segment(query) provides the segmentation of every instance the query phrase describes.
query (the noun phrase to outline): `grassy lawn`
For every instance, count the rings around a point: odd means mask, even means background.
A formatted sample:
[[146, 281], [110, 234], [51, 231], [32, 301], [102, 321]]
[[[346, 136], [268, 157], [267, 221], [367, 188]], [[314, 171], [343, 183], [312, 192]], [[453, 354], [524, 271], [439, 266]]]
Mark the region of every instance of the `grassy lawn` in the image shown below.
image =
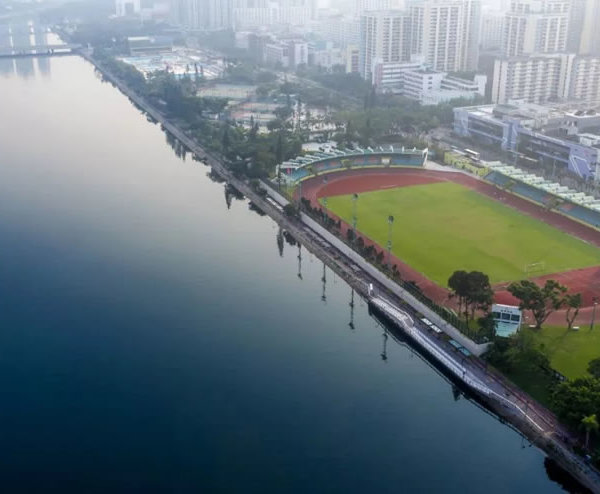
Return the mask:
[[[452, 183], [437, 183], [362, 193], [357, 202], [358, 230], [382, 246], [386, 246], [388, 233], [387, 216], [394, 215], [392, 253], [441, 286], [447, 286], [448, 277], [457, 269], [481, 271], [488, 274], [492, 283], [520, 280], [525, 277], [524, 269], [527, 264], [543, 261], [546, 268], [534, 274], [542, 275], [600, 264], [600, 250], [557, 229], [517, 211], [461, 185]], [[327, 208], [351, 224], [352, 214], [351, 195], [328, 197]]]
[[535, 333], [536, 340], [544, 345], [551, 362], [552, 367], [569, 378], [583, 377], [587, 375], [587, 366], [589, 361], [600, 356], [600, 325], [597, 325], [591, 332], [588, 325], [582, 325], [578, 331], [567, 331], [566, 327], [556, 327], [548, 326]]

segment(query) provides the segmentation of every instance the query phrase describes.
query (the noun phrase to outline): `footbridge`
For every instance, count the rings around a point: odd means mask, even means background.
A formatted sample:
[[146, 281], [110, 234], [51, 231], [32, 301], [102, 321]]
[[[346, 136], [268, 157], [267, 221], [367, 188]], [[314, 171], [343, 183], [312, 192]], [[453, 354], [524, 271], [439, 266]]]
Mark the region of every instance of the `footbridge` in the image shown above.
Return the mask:
[[0, 58], [13, 58], [35, 56], [44, 56], [63, 55], [70, 54], [82, 48], [82, 45], [78, 44], [47, 44], [43, 45], [0, 46]]

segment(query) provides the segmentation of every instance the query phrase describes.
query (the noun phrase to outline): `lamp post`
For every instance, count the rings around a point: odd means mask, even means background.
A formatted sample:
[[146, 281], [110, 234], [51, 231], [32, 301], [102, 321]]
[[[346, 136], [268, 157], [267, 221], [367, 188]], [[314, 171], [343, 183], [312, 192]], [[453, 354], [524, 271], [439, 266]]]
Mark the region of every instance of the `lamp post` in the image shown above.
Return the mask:
[[394, 221], [394, 217], [392, 215], [388, 215], [388, 238], [387, 242], [388, 258], [388, 272], [390, 269], [391, 256], [392, 242], [392, 229]]
[[590, 326], [590, 330], [593, 330], [595, 320], [596, 308], [598, 304], [598, 297], [593, 297], [592, 302], [593, 300], [593, 308], [591, 321]]
[[[323, 197], [324, 215], [324, 220], [326, 228], [328, 227], [327, 202], [329, 202], [328, 201], [327, 197]], [[328, 184], [328, 179], [325, 175], [322, 180], [323, 186], [324, 187]]]
[[352, 217], [353, 239], [353, 244], [356, 240], [357, 232], [357, 206], [358, 194], [354, 193], [352, 197]]

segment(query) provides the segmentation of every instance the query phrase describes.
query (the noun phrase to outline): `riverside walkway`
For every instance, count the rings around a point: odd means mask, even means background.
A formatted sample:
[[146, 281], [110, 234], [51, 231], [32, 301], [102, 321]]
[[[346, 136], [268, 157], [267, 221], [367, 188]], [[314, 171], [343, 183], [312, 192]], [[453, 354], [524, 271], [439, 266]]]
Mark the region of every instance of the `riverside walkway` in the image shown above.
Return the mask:
[[[445, 339], [428, 336], [426, 328], [415, 322], [416, 314], [410, 314], [398, 308], [407, 306], [405, 302], [372, 277], [364, 269], [356, 270], [356, 263], [326, 240], [325, 236], [312, 229], [302, 220], [285, 216], [281, 207], [277, 207], [246, 182], [234, 176], [220, 159], [205, 150], [166, 116], [97, 63], [89, 53], [82, 51], [81, 55], [90, 62], [125, 95], [189, 149], [192, 153], [212, 167], [214, 171], [243, 194], [320, 259], [350, 285], [365, 299], [370, 300], [400, 326], [410, 338], [422, 347], [451, 372], [477, 393], [496, 414], [512, 424], [525, 436], [547, 453], [591, 491], [600, 494], [600, 474], [572, 452], [570, 446], [574, 441], [550, 411], [527, 396], [519, 389], [488, 368], [479, 358], [461, 358], [458, 362], [455, 351]], [[371, 298], [370, 286], [374, 287], [378, 297]]]

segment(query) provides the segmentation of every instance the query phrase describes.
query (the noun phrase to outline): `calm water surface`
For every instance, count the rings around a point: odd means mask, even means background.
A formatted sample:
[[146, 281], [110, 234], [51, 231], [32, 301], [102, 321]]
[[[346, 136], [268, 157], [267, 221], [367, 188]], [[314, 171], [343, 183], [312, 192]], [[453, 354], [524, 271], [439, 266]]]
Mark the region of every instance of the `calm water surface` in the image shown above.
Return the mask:
[[324, 288], [322, 263], [303, 250], [299, 277], [298, 248], [286, 244], [280, 257], [274, 222], [249, 210], [246, 201], [234, 200], [228, 209], [223, 186], [209, 180], [205, 166], [176, 156], [159, 127], [149, 122], [121, 93], [98, 79], [91, 65], [76, 57], [0, 62], [0, 441], [0, 476], [5, 492], [291, 492], [303, 493], [406, 492], [561, 492], [546, 475], [543, 453], [523, 443], [519, 436], [462, 398], [455, 399], [451, 386], [408, 349], [389, 339], [384, 362], [382, 328], [368, 316], [364, 302], [356, 303], [353, 329], [349, 328], [351, 289], [327, 270]]

